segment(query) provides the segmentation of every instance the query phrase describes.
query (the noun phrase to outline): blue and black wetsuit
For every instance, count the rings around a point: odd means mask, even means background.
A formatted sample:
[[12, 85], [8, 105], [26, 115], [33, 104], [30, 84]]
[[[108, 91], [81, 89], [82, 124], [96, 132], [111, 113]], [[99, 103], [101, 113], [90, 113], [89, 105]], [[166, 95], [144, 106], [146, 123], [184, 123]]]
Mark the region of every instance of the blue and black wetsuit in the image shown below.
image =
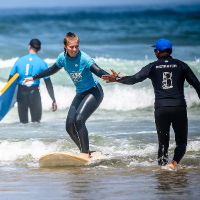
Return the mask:
[[58, 58], [56, 62], [53, 66], [42, 72], [34, 76], [33, 79], [37, 79], [52, 75], [59, 71], [63, 67], [72, 80], [76, 88], [76, 94], [69, 109], [68, 115], [66, 121], [66, 130], [74, 142], [78, 147], [82, 153], [89, 153], [89, 145], [88, 132], [85, 123], [90, 116], [99, 106], [103, 99], [103, 91], [100, 84], [98, 82], [93, 76], [92, 73], [99, 77], [109, 74], [103, 70], [96, 65], [92, 58], [80, 50], [75, 57], [70, 57], [61, 53]]
[[[30, 109], [31, 118], [31, 122], [40, 122], [42, 114], [42, 109], [41, 98], [39, 90], [39, 86], [40, 82], [39, 80], [35, 80], [30, 82], [28, 82], [24, 85], [22, 85], [24, 78], [31, 77], [40, 72], [48, 68], [47, 64], [36, 54], [29, 53], [29, 54], [22, 57], [17, 60], [14, 65], [10, 73], [10, 75], [9, 80], [15, 73], [19, 73], [19, 80], [18, 84], [19, 84], [17, 97], [18, 107], [18, 112], [19, 118], [21, 123], [28, 123], [28, 109]], [[53, 88], [52, 83], [50, 79], [50, 77], [45, 77], [44, 80], [49, 94], [53, 102], [54, 101], [55, 103], [55, 100]]]
[[151, 79], [154, 88], [155, 98], [155, 121], [157, 130], [159, 146], [158, 153], [158, 164], [163, 165], [167, 164], [168, 160], [168, 151], [170, 135], [169, 136], [170, 128], [171, 123], [175, 133], [176, 147], [174, 153], [174, 159], [178, 164], [181, 159], [185, 153], [187, 144], [188, 126], [186, 103], [184, 95], [184, 82], [186, 79], [188, 83], [194, 87], [200, 99], [200, 82], [194, 74], [188, 65], [180, 60], [174, 59], [170, 56], [164, 56], [156, 61], [147, 65], [134, 75], [130, 76], [121, 77], [117, 76], [115, 81], [125, 84], [131, 85], [136, 83], [141, 82], [147, 78]]

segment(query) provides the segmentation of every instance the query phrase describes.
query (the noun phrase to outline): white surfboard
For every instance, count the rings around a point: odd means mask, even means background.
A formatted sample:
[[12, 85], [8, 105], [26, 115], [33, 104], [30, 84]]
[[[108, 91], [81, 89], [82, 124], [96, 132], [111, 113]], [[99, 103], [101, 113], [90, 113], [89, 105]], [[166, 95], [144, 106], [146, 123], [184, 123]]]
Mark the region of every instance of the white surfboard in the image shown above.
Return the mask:
[[82, 157], [68, 153], [58, 152], [53, 152], [44, 155], [40, 157], [38, 162], [41, 167], [49, 167], [66, 166], [82, 166], [88, 163], [89, 163], [90, 160], [82, 158]]

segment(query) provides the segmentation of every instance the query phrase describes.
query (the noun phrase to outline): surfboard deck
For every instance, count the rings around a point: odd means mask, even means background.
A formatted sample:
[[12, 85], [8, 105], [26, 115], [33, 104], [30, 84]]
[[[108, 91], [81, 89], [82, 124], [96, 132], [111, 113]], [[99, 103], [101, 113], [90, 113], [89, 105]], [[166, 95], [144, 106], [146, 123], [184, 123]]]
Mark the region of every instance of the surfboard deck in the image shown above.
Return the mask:
[[0, 92], [0, 121], [4, 118], [9, 111], [14, 105], [17, 101], [18, 82], [18, 78], [19, 74], [17, 72], [8, 82]]
[[41, 167], [54, 167], [61, 166], [83, 166], [88, 163], [89, 163], [89, 160], [87, 159], [85, 159], [79, 156], [68, 153], [58, 152], [51, 152], [53, 153], [48, 153], [40, 157], [38, 162]]

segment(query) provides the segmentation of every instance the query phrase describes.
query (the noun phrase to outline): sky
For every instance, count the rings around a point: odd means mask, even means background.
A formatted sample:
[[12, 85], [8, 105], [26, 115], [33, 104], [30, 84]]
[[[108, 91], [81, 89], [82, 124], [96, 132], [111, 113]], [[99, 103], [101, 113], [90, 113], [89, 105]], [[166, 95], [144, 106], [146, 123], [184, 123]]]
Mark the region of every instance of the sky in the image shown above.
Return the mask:
[[[17, 8], [36, 7], [69, 7], [80, 6], [78, 7], [87, 6], [101, 6], [128, 5], [145, 5], [162, 4], [162, 0], [74, 0], [76, 1], [68, 0], [19, 0], [1, 0], [1, 3], [0, 8]], [[200, 0], [166, 0], [168, 1], [163, 1], [170, 5], [173, 4], [200, 4]]]

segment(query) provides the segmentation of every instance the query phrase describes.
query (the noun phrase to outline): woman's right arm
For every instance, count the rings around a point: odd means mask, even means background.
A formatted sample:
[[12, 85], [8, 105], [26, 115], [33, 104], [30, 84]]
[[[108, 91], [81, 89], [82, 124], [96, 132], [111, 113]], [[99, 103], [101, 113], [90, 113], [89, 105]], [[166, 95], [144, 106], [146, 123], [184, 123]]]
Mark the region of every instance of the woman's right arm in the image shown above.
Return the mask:
[[54, 63], [52, 66], [41, 72], [37, 74], [32, 77], [25, 78], [25, 79], [22, 84], [24, 85], [26, 82], [31, 81], [42, 78], [52, 75], [59, 71], [61, 68], [60, 68]]
[[33, 76], [33, 80], [34, 80], [46, 77], [54, 74], [60, 70], [62, 68], [60, 68], [54, 63], [52, 66], [41, 72]]

